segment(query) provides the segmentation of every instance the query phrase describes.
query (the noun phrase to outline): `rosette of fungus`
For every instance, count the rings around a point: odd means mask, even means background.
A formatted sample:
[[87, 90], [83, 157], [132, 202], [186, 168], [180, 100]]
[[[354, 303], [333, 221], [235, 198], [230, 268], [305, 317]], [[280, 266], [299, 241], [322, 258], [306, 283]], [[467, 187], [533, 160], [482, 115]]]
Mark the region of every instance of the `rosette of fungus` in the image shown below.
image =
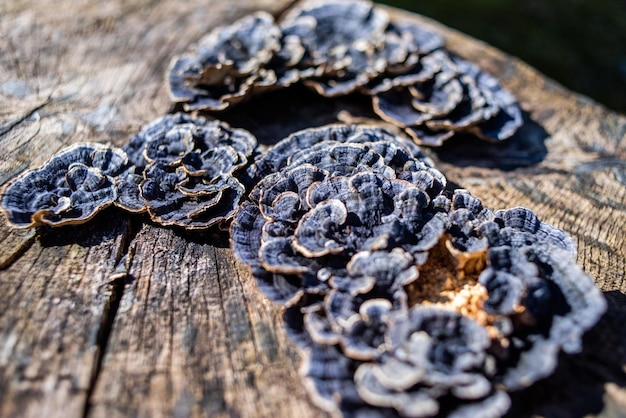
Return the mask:
[[[384, 197], [364, 179], [383, 179], [378, 190], [394, 190], [392, 171], [375, 172], [359, 169], [353, 175], [320, 176], [298, 183], [303, 175], [271, 180], [271, 184], [306, 184], [306, 188], [294, 187], [289, 206], [283, 206], [278, 189], [266, 196], [261, 191], [259, 209], [252, 202], [233, 226], [233, 247], [240, 258], [248, 257], [261, 287], [269, 296], [290, 306], [284, 315], [288, 331], [304, 351], [302, 373], [314, 401], [325, 410], [344, 416], [502, 416], [511, 404], [505, 391], [519, 390], [552, 373], [561, 350], [571, 354], [580, 351], [582, 334], [597, 322], [606, 305], [594, 282], [574, 264], [575, 249], [571, 240], [563, 232], [539, 221], [529, 209], [517, 208], [494, 212], [464, 190], [457, 190], [449, 199], [440, 194], [426, 205], [435, 212], [429, 222], [419, 223], [425, 215], [403, 218], [391, 223], [373, 221], [379, 214], [375, 201], [396, 201], [390, 196]], [[269, 257], [262, 248], [275, 237], [280, 237], [280, 251], [275, 251], [279, 274], [266, 270]], [[428, 245], [407, 245], [406, 232], [412, 221], [414, 226], [409, 235], [430, 236]], [[307, 204], [275, 223], [277, 206], [293, 208], [296, 201]], [[263, 237], [251, 241], [245, 232], [257, 227]], [[280, 173], [295, 173], [298, 167], [285, 166]], [[372, 236], [359, 229], [363, 225], [371, 225]], [[371, 210], [365, 215], [361, 205]], [[304, 201], [294, 195], [305, 195]]]
[[431, 79], [440, 70], [436, 58], [437, 54], [430, 55], [431, 53], [444, 47], [444, 39], [436, 33], [409, 22], [391, 22], [385, 31], [386, 41], [386, 53], [396, 59], [388, 59], [386, 69], [358, 90], [364, 93], [374, 95], [397, 87], [408, 86]]
[[469, 132], [489, 141], [498, 141], [510, 138], [523, 123], [521, 111], [512, 95], [501, 87], [497, 80], [470, 63], [459, 58], [451, 56], [439, 49], [421, 60], [430, 68], [438, 69], [431, 78], [426, 78], [411, 84], [391, 81], [386, 82], [395, 87], [377, 93], [373, 98], [375, 112], [382, 118], [402, 128], [419, 143], [434, 146], [438, 146], [458, 132]]
[[389, 22], [389, 17], [387, 13], [375, 7], [371, 2], [359, 0], [333, 1], [318, 1], [314, 0], [305, 2], [290, 10], [281, 22], [281, 28], [284, 33], [290, 33], [297, 29], [304, 49], [300, 66], [313, 69], [313, 73], [305, 79], [305, 84], [311, 87], [324, 96], [331, 97], [347, 94], [355, 90], [383, 71], [389, 60], [404, 59], [405, 51], [385, 55], [382, 51], [389, 51], [392, 47], [385, 48], [385, 30]]
[[[405, 169], [397, 165], [408, 163], [415, 165], [415, 169], [408, 167], [404, 172], [427, 172], [432, 176], [432, 180], [423, 180], [432, 182], [433, 193], [437, 193], [442, 190], [446, 183], [445, 177], [437, 170], [433, 168], [433, 163], [414, 142], [408, 138], [397, 135], [382, 127], [362, 125], [331, 124], [322, 127], [305, 129], [290, 135], [277, 143], [260, 156], [248, 170], [249, 175], [255, 183], [272, 173], [276, 173], [287, 165], [291, 165], [300, 157], [305, 154], [317, 151], [334, 143], [356, 143], [365, 145], [372, 149], [376, 149], [384, 154], [383, 163], [388, 164], [395, 164], [396, 168]], [[416, 169], [419, 165], [420, 170]]]
[[197, 109], [222, 110], [252, 94], [254, 90], [264, 89], [276, 83], [277, 79], [276, 73], [263, 67], [271, 61], [280, 49], [281, 53], [277, 58], [287, 62], [299, 60], [288, 55], [298, 52], [298, 48], [293, 46], [293, 39], [283, 43], [281, 49], [281, 31], [275, 24], [272, 16], [264, 12], [258, 12], [241, 19], [230, 25], [215, 28], [199, 41], [192, 52], [173, 59], [168, 70], [168, 80], [171, 99], [182, 103], [187, 110]]
[[131, 139], [125, 149], [134, 165], [134, 173], [127, 174], [127, 180], [121, 188], [127, 191], [119, 204], [139, 212], [143, 204], [154, 221], [163, 225], [174, 225], [189, 229], [204, 229], [230, 219], [238, 207], [245, 190], [237, 178], [238, 174], [246, 164], [256, 145], [256, 139], [248, 131], [233, 128], [221, 121], [209, 121], [203, 118], [194, 118], [181, 113], [162, 117], [147, 125]]
[[[446, 180], [438, 171], [414, 157], [405, 149], [391, 142], [371, 140], [380, 132], [364, 128], [333, 126], [311, 130], [313, 135], [330, 138], [334, 135], [346, 138], [363, 128], [368, 134], [364, 143], [332, 141], [316, 142], [304, 131], [293, 135], [280, 142], [256, 165], [257, 173], [279, 169], [261, 180], [250, 194], [252, 201], [243, 205], [231, 229], [232, 244], [236, 255], [250, 266], [260, 286], [271, 299], [288, 304], [294, 303], [305, 294], [326, 294], [331, 288], [354, 294], [366, 293], [376, 287], [374, 277], [349, 278], [344, 275], [364, 275], [357, 260], [359, 251], [390, 250], [400, 246], [412, 260], [437, 242], [445, 227], [445, 221], [433, 201], [442, 190]], [[297, 143], [314, 143], [311, 147], [297, 151]], [[292, 156], [274, 150], [292, 150]], [[280, 161], [271, 161], [273, 154]]]
[[3, 190], [1, 206], [11, 224], [16, 227], [25, 228], [43, 225], [57, 226], [83, 223], [89, 220], [102, 209], [114, 203], [117, 197], [115, 177], [122, 172], [128, 162], [127, 156], [122, 150], [95, 143], [84, 143], [69, 147], [56, 154], [39, 168], [28, 171], [10, 182]]
[[486, 330], [476, 322], [455, 312], [427, 307], [416, 306], [407, 312], [396, 312], [391, 318], [385, 337], [385, 350], [376, 361], [362, 364], [355, 370], [354, 379], [357, 392], [366, 404], [396, 409], [398, 415], [405, 417], [429, 417], [441, 414], [451, 417], [470, 416], [499, 417], [508, 410], [510, 402], [506, 393], [495, 389], [490, 378], [487, 350], [491, 344]]
[[198, 109], [221, 111], [255, 93], [288, 87], [300, 81], [323, 96], [336, 97], [358, 92], [373, 96], [375, 112], [382, 118], [402, 128], [420, 144], [438, 146], [458, 132], [468, 132], [493, 142], [510, 138], [522, 124], [521, 112], [513, 96], [501, 87], [497, 80], [483, 72], [476, 66], [449, 54], [443, 49], [444, 41], [440, 35], [414, 23], [390, 21], [388, 13], [366, 0], [311, 0], [300, 3], [292, 9], [276, 24], [269, 14], [260, 11], [228, 25], [215, 28], [198, 42], [193, 51], [173, 58], [167, 75], [171, 99], [181, 103], [186, 110]]
[[592, 278], [585, 274], [575, 263], [575, 250], [572, 240], [564, 232], [542, 222], [528, 209], [519, 207], [496, 213], [494, 220], [480, 226], [480, 232], [488, 240], [487, 267], [480, 275], [479, 282], [487, 289], [488, 298], [484, 303], [484, 310], [497, 324], [498, 332], [494, 342], [494, 355], [498, 363], [498, 377], [508, 390], [520, 389], [552, 373], [556, 366], [558, 352], [575, 353], [580, 352], [582, 335], [597, 322], [606, 309], [606, 303], [599, 289], [595, 287]]

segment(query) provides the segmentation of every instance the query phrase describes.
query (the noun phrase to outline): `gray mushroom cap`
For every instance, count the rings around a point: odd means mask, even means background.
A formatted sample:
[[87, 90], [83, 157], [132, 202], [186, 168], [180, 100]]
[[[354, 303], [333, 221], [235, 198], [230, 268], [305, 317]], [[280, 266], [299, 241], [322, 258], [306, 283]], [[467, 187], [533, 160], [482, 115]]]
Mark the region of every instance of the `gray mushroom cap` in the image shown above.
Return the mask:
[[456, 58], [454, 63], [460, 68], [461, 72], [475, 79], [475, 81], [480, 90], [487, 96], [494, 110], [490, 116], [473, 128], [472, 132], [484, 139], [492, 141], [501, 141], [509, 138], [522, 126], [523, 122], [522, 112], [513, 95], [508, 91], [502, 88], [497, 79], [485, 72], [475, 65], [467, 61]]
[[439, 39], [443, 46], [443, 39], [434, 33], [420, 28], [416, 25], [408, 23], [398, 23], [391, 21], [386, 29], [384, 43], [378, 54], [386, 64], [384, 70], [379, 72], [375, 77], [371, 78], [367, 85], [363, 86], [360, 90], [365, 93], [370, 95], [385, 91], [394, 86], [408, 85], [429, 79], [438, 69], [426, 62], [422, 62], [421, 57], [425, 54], [439, 47], [434, 40]]
[[86, 143], [71, 146], [59, 152], [40, 167], [26, 172], [9, 183], [3, 190], [1, 206], [11, 224], [17, 227], [26, 228], [44, 224], [55, 226], [84, 223], [89, 220], [102, 209], [112, 204], [117, 196], [114, 177], [124, 168], [128, 160], [123, 151], [100, 144]]

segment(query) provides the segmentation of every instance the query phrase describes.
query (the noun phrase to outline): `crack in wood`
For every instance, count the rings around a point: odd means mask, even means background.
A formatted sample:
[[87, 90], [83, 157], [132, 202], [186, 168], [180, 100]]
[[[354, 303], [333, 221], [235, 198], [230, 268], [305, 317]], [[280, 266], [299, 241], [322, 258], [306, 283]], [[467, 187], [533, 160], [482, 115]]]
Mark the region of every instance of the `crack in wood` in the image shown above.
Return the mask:
[[0, 141], [4, 135], [10, 131], [15, 127], [23, 122], [34, 114], [39, 110], [52, 103], [52, 98], [48, 97], [41, 103], [29, 109], [20, 116], [0, 126]]
[[8, 268], [15, 262], [25, 253], [31, 248], [33, 244], [36, 240], [37, 234], [33, 232], [27, 236], [24, 240], [15, 245], [10, 254], [8, 254], [5, 258], [0, 257], [0, 270], [4, 270]]
[[93, 367], [90, 382], [85, 399], [82, 417], [85, 418], [89, 416], [94, 392], [103, 364], [115, 321], [125, 289], [127, 283], [131, 281], [130, 268], [132, 264], [135, 253], [136, 245], [136, 237], [141, 229], [142, 223], [131, 219], [128, 222], [122, 235], [120, 245], [115, 255], [115, 267], [106, 286], [110, 294], [103, 309], [96, 336], [97, 355]]

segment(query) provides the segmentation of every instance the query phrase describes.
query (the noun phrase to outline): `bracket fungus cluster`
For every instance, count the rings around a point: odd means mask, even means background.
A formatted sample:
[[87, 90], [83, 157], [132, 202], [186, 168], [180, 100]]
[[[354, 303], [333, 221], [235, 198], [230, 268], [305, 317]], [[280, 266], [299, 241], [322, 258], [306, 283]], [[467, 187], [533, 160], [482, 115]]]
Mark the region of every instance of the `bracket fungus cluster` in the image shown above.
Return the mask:
[[135, 170], [127, 176], [126, 189], [136, 192], [123, 194], [133, 199], [124, 199], [125, 206], [136, 211], [147, 210], [152, 220], [162, 225], [173, 225], [188, 229], [205, 229], [230, 219], [238, 208], [245, 191], [244, 187], [237, 177], [257, 146], [256, 139], [251, 133], [242, 129], [232, 128], [224, 122], [197, 117], [193, 118], [185, 114], [178, 113], [162, 117], [145, 126], [137, 135], [133, 136], [124, 148], [133, 164]]
[[296, 132], [269, 149], [247, 170], [257, 183], [231, 224], [231, 244], [236, 256], [249, 266], [261, 290], [272, 300], [284, 305], [287, 331], [302, 348], [305, 360], [301, 369], [313, 398], [320, 407], [342, 416], [397, 416], [408, 417], [447, 416], [502, 416], [510, 406], [508, 392], [526, 387], [553, 372], [559, 351], [574, 353], [581, 349], [581, 335], [597, 321], [605, 309], [604, 299], [589, 277], [576, 266], [573, 241], [561, 231], [542, 222], [529, 210], [521, 207], [494, 212], [464, 190], [445, 191], [446, 179], [411, 142], [378, 127], [333, 125]]
[[246, 190], [238, 178], [257, 145], [255, 137], [247, 131], [231, 127], [223, 122], [178, 113], [161, 117], [148, 124], [121, 149], [99, 144], [80, 144], [64, 149], [39, 168], [27, 172], [9, 183], [4, 190], [1, 205], [12, 225], [25, 228], [41, 225], [57, 226], [82, 223], [89, 220], [100, 210], [113, 204], [131, 213], [148, 213], [154, 222], [167, 226], [171, 225], [189, 229], [205, 229], [231, 220]]
[[417, 144], [437, 146], [457, 132], [469, 132], [491, 141], [507, 140], [521, 125], [523, 116], [512, 95], [477, 67], [445, 51], [442, 37], [412, 23], [390, 21], [388, 13], [363, 0], [305, 1], [276, 22], [268, 13], [258, 12], [227, 26], [215, 28], [187, 54], [174, 58], [167, 73], [171, 97], [187, 110], [221, 111], [256, 93], [302, 83], [329, 98], [356, 92], [371, 96], [376, 114], [406, 131], [407, 137], [373, 125], [329, 125], [295, 132], [261, 153], [253, 134], [220, 121], [178, 113], [164, 116], [143, 127], [122, 149], [87, 143], [66, 148], [43, 165], [12, 180], [3, 190], [1, 208], [15, 227], [55, 226], [85, 222], [110, 204], [132, 213], [147, 213], [154, 223], [193, 230], [230, 225], [231, 246], [236, 257], [248, 266], [262, 293], [285, 308], [286, 331], [303, 350], [302, 373], [311, 396], [321, 408], [344, 417], [494, 417], [504, 415], [510, 406], [509, 392], [522, 389], [553, 372], [559, 352], [579, 353], [582, 335], [597, 322], [607, 306], [600, 291], [576, 264], [574, 243], [564, 232], [542, 222], [527, 208], [492, 211], [464, 190], [448, 191], [445, 177]]
[[443, 37], [414, 23], [392, 21], [386, 11], [365, 0], [311, 0], [300, 3], [276, 22], [270, 14], [258, 12], [245, 17], [229, 25], [215, 28], [184, 54], [173, 59], [168, 70], [168, 84], [172, 100], [182, 104], [186, 110], [222, 111], [253, 95], [270, 90], [283, 89], [300, 82], [325, 97], [337, 97], [359, 92], [372, 97], [374, 110], [381, 118], [402, 128], [418, 143], [437, 147], [457, 132], [468, 132], [490, 141], [499, 141], [511, 137], [522, 124], [522, 114], [513, 96], [501, 87], [497, 80], [470, 63], [445, 51]]
[[128, 162], [128, 158], [122, 150], [95, 143], [84, 143], [72, 146], [61, 151], [46, 162], [39, 168], [27, 172], [13, 180], [5, 187], [2, 195], [1, 208], [5, 212], [10, 223], [16, 227], [27, 228], [42, 225], [58, 226], [83, 223], [93, 218], [100, 210], [113, 204], [118, 196], [115, 181], [116, 176], [121, 173]]

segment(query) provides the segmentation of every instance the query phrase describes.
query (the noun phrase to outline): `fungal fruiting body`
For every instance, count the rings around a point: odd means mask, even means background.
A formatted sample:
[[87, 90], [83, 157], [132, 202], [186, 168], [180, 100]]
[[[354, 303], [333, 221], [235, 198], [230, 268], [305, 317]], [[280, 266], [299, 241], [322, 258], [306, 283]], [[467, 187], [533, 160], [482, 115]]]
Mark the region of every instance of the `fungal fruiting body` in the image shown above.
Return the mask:
[[491, 141], [500, 141], [512, 137], [523, 123], [522, 113], [513, 96], [501, 86], [497, 80], [474, 65], [446, 51], [444, 39], [437, 33], [411, 22], [392, 20], [386, 11], [365, 0], [308, 0], [300, 3], [276, 22], [269, 14], [259, 12], [245, 17], [229, 25], [215, 28], [184, 54], [172, 59], [167, 76], [171, 99], [189, 110], [223, 111], [254, 95], [272, 90], [283, 89], [301, 83], [323, 96], [331, 98], [357, 93], [371, 96], [375, 113], [384, 120], [401, 128], [419, 144], [437, 146], [461, 131]]
[[205, 229], [229, 220], [237, 209], [246, 189], [238, 178], [256, 147], [256, 138], [250, 133], [242, 129], [234, 128], [223, 122], [178, 113], [159, 118], [144, 127], [139, 133], [132, 137], [124, 148], [134, 165], [133, 171], [129, 176], [124, 189], [135, 192], [122, 195], [127, 198], [119, 204], [136, 212], [144, 210], [148, 212], [152, 220], [163, 225], [172, 225], [188, 229]]
[[231, 245], [236, 257], [249, 267], [261, 291], [270, 299], [285, 306], [285, 329], [303, 352], [302, 375], [311, 396], [322, 409], [346, 417], [498, 417], [510, 407], [509, 391], [521, 390], [553, 372], [560, 352], [579, 353], [582, 335], [597, 322], [607, 305], [592, 279], [576, 265], [574, 242], [562, 231], [540, 221], [531, 210], [519, 207], [494, 212], [465, 190], [448, 191], [446, 179], [418, 145], [438, 146], [460, 131], [496, 142], [512, 137], [522, 124], [522, 113], [513, 96], [479, 68], [445, 51], [442, 36], [411, 23], [392, 21], [387, 13], [365, 0], [304, 1], [278, 21], [263, 11], [214, 29], [185, 54], [173, 59], [167, 72], [171, 98], [186, 110], [222, 111], [257, 93], [301, 83], [328, 98], [354, 93], [370, 96], [377, 115], [405, 131], [407, 137], [377, 126], [337, 124], [297, 131], [260, 154], [254, 135], [217, 120], [177, 113], [166, 115], [144, 126], [122, 149], [99, 144], [83, 144], [64, 149], [39, 168], [24, 173], [4, 187], [0, 206], [15, 227], [56, 226], [86, 222], [102, 209], [112, 205], [132, 213], [145, 213], [157, 224], [195, 230], [230, 225]]
[[85, 223], [102, 209], [113, 204], [117, 197], [115, 178], [128, 163], [127, 156], [122, 150], [95, 143], [86, 143], [71, 146], [59, 152], [40, 167], [27, 172], [8, 183], [2, 194], [1, 207], [10, 223], [16, 227], [25, 228], [43, 225], [57, 226]]
[[423, 155], [403, 145], [406, 140], [381, 129], [358, 126], [331, 125], [297, 132], [282, 140], [255, 161], [249, 172], [261, 178], [231, 224], [231, 244], [236, 256], [250, 267], [260, 289], [272, 300], [284, 305], [287, 330], [304, 352], [303, 375], [314, 400], [321, 408], [345, 416], [502, 416], [511, 405], [507, 392], [525, 388], [554, 371], [559, 351], [574, 353], [580, 351], [582, 334], [597, 321], [605, 309], [604, 299], [589, 277], [576, 266], [574, 243], [565, 233], [540, 221], [530, 210], [521, 207], [494, 212], [464, 190], [445, 192], [446, 179]]
[[239, 180], [248, 164], [248, 159], [256, 148], [256, 138], [248, 131], [231, 127], [223, 122], [177, 113], [161, 117], [143, 127], [122, 149], [99, 144], [79, 144], [60, 151], [41, 167], [28, 171], [8, 184], [4, 189], [1, 206], [12, 226], [25, 228], [41, 225], [58, 226], [83, 223], [94, 217], [101, 209], [113, 205], [132, 213], [148, 213], [153, 222], [166, 226], [175, 226], [187, 229], [204, 229], [229, 222], [236, 211], [245, 192], [245, 187]]

